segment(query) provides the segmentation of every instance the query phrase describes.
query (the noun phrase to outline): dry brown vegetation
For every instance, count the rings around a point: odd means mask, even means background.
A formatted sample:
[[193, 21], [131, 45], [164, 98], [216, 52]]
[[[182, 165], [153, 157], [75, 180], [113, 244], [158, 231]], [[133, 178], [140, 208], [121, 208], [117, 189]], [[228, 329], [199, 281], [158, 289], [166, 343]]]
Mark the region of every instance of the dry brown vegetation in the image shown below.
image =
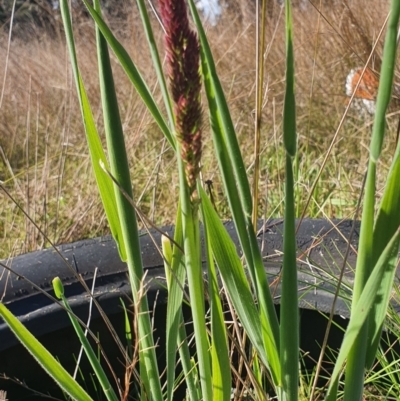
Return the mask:
[[[55, 20], [50, 34], [38, 28], [34, 37], [17, 36], [11, 41], [9, 54], [7, 32], [1, 33], [0, 60], [0, 76], [6, 75], [0, 111], [0, 179], [13, 199], [0, 189], [0, 258], [49, 245], [43, 236], [21, 212], [20, 206], [54, 243], [68, 242], [108, 233], [107, 224], [95, 186], [61, 24]], [[300, 215], [346, 107], [344, 84], [349, 69], [364, 65], [378, 36], [388, 9], [388, 1], [374, 2], [367, 0], [325, 1], [299, 6], [294, 9], [298, 135], [300, 151], [298, 165], [298, 211]], [[173, 154], [116, 61], [115, 72], [122, 117], [132, 169], [132, 181], [137, 202], [145, 213], [159, 225], [173, 223], [177, 202], [177, 173]], [[227, 1], [223, 17], [216, 27], [208, 26], [208, 36], [248, 167], [248, 174], [252, 176], [254, 116], [255, 46], [254, 10], [243, 0]], [[284, 16], [278, 5], [269, 9], [266, 28], [265, 76], [266, 80], [262, 127], [261, 181], [260, 198], [261, 212], [268, 217], [282, 215], [283, 149], [281, 142], [281, 121], [285, 67]], [[365, 170], [372, 119], [368, 115], [361, 116], [357, 110], [350, 109], [315, 191], [306, 215], [314, 217], [353, 217]], [[160, 100], [147, 46], [136, 7], [133, 3], [122, 12], [108, 19], [155, 94]], [[102, 129], [93, 23], [81, 15], [75, 23], [79, 62], [100, 133]], [[204, 179], [212, 179], [220, 215], [229, 219], [228, 209], [223, 197], [208, 132], [208, 123], [205, 117], [204, 128], [205, 146], [202, 172]], [[385, 143], [383, 171], [387, 171], [387, 161], [393, 152], [396, 135], [397, 114], [395, 108], [388, 119], [391, 130]], [[371, 68], [379, 71], [383, 43], [381, 37], [372, 58]], [[153, 18], [162, 53], [161, 32]]]

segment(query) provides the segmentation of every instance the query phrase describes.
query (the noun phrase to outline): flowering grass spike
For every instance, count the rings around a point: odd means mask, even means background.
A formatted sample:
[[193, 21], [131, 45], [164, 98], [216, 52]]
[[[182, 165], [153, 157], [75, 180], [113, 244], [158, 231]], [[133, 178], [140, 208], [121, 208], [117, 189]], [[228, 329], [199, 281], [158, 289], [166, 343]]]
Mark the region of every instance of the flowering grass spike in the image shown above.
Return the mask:
[[168, 69], [167, 73], [170, 83], [174, 107], [176, 135], [181, 147], [181, 156], [185, 164], [186, 177], [192, 201], [196, 198], [196, 181], [199, 174], [201, 154], [201, 109], [200, 98], [201, 80], [199, 67], [200, 59], [200, 47], [196, 33], [190, 29], [185, 0], [160, 0], [160, 6], [161, 16], [165, 31], [165, 44], [167, 56]]

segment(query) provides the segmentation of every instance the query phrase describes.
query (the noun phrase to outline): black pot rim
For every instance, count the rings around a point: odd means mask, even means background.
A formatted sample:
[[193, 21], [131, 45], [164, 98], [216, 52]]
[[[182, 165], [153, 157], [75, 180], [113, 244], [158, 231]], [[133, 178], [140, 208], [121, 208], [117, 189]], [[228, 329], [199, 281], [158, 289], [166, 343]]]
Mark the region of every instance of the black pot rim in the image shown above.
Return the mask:
[[[0, 292], [3, 296], [2, 301], [36, 337], [61, 329], [71, 324], [63, 308], [30, 284], [33, 282], [50, 296], [54, 296], [51, 284], [53, 278], [57, 276], [61, 278], [70, 304], [76, 314], [83, 319], [87, 311], [90, 297], [71, 269], [79, 273], [90, 289], [97, 268], [94, 295], [106, 314], [110, 315], [121, 312], [120, 298], [130, 297], [130, 287], [127, 274], [126, 264], [120, 260], [116, 245], [111, 237], [101, 237], [58, 246], [57, 251], [53, 249], [46, 249], [18, 256], [1, 263], [10, 267], [17, 275], [5, 271], [0, 280]], [[306, 219], [301, 224], [297, 237], [297, 245], [302, 261], [298, 263], [300, 308], [315, 309], [329, 314], [332, 306], [334, 288], [328, 275], [338, 276], [341, 267], [351, 229], [354, 223], [355, 228], [351, 244], [345, 275], [346, 280], [351, 282], [354, 273], [349, 266], [355, 267], [356, 251], [360, 222], [347, 221]], [[159, 245], [161, 237], [158, 232], [152, 231], [150, 235], [145, 233], [140, 237], [142, 258], [146, 273], [146, 288], [150, 304], [157, 298], [157, 303], [165, 303], [167, 299], [164, 283], [164, 270], [162, 258], [153, 242], [152, 236]], [[260, 221], [258, 238], [265, 262], [265, 266], [270, 283], [280, 274], [283, 224], [282, 219], [272, 219], [264, 223]], [[5, 323], [0, 322], [0, 352], [19, 343]], [[345, 317], [349, 316], [348, 305], [344, 299], [338, 299], [335, 309], [335, 314]], [[232, 222], [226, 222], [225, 226], [239, 249], [238, 239]], [[280, 290], [279, 285], [275, 292], [275, 303], [280, 303]], [[161, 229], [173, 236], [173, 226], [168, 226]], [[100, 313], [93, 308], [93, 319]], [[29, 280], [21, 279], [18, 274]]]

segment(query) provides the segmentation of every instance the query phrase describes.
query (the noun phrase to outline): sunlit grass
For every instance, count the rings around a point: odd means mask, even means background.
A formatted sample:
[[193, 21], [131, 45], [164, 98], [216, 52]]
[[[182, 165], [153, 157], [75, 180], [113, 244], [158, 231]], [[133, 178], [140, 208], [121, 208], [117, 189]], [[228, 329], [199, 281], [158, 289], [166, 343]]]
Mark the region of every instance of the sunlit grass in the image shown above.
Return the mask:
[[[103, 211], [95, 190], [76, 98], [73, 89], [62, 35], [47, 35], [38, 29], [37, 37], [27, 43], [18, 37], [12, 42], [3, 103], [0, 110], [1, 148], [0, 178], [15, 198], [54, 242], [67, 242], [107, 233]], [[302, 156], [298, 163], [297, 182], [299, 196], [296, 213], [302, 213], [309, 191], [321, 166], [322, 160], [332, 139], [345, 107], [344, 82], [349, 69], [361, 63], [351, 49], [355, 50], [362, 59], [366, 58], [364, 42], [344, 29], [338, 11], [324, 10], [324, 16], [332, 23], [318, 22], [318, 15], [311, 7], [306, 11], [294, 11], [299, 146]], [[177, 173], [169, 150], [120, 69], [116, 66], [115, 73], [130, 160], [135, 172], [131, 179], [140, 194], [138, 205], [159, 225], [171, 224], [176, 211]], [[249, 16], [232, 20], [235, 10], [232, 5], [218, 26], [207, 28], [222, 83], [225, 89], [249, 174], [252, 175], [253, 149], [254, 70], [255, 51], [253, 47], [254, 26]], [[357, 110], [351, 110], [315, 191], [306, 215], [313, 217], [352, 217], [365, 171], [372, 117], [359, 118]], [[281, 29], [284, 21], [276, 8], [274, 17], [268, 18], [266, 66], [266, 101], [263, 108], [260, 196], [260, 216], [281, 216], [283, 212], [283, 152], [281, 148], [281, 119], [283, 94], [284, 48], [283, 29], [274, 34], [277, 23]], [[0, 258], [42, 247], [47, 243], [5, 195], [1, 193], [0, 234], [5, 240], [0, 252]], [[95, 74], [94, 39], [89, 20], [80, 20], [78, 52], [95, 117], [101, 127], [97, 79]], [[120, 35], [148, 82], [155, 82], [142, 32], [120, 28]], [[205, 125], [205, 143], [202, 172], [204, 178], [213, 180], [218, 212], [225, 218], [230, 218], [226, 201], [220, 193], [220, 182], [208, 142], [209, 136]], [[368, 26], [360, 16], [357, 21], [371, 42], [384, 17], [384, 8], [374, 4], [374, 23]], [[390, 158], [395, 138], [396, 115], [389, 118], [391, 132], [383, 154], [383, 163]], [[3, 33], [0, 71], [4, 74], [7, 36]], [[131, 15], [132, 27], [136, 17]], [[383, 184], [385, 168], [381, 174]]]

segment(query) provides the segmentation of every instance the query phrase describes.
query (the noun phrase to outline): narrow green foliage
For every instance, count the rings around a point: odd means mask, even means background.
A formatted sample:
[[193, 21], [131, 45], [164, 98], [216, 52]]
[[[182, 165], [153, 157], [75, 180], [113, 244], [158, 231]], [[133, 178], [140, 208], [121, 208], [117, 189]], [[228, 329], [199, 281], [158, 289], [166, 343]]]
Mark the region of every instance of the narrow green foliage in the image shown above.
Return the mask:
[[[202, 205], [204, 212], [204, 223], [207, 227], [210, 237], [213, 238], [211, 245], [211, 249], [228, 294], [234, 306], [242, 325], [243, 325], [252, 344], [265, 366], [268, 366], [275, 383], [280, 383], [279, 349], [274, 345], [269, 349], [264, 348], [263, 331], [268, 327], [262, 327], [262, 323], [251, 293], [247, 277], [244, 272], [243, 267], [234, 245], [226, 230], [217, 215], [212, 205], [205, 192], [202, 189], [201, 194]], [[272, 332], [268, 331], [269, 335], [272, 336]]]
[[292, 165], [292, 161], [288, 153], [286, 157], [285, 204], [284, 242], [283, 247], [284, 252], [282, 274], [281, 306], [280, 313], [280, 360], [282, 372], [282, 389], [285, 399], [290, 400], [296, 400], [298, 391], [299, 351], [299, 331], [298, 288], [296, 254], [294, 200], [294, 187]]
[[127, 310], [124, 302], [122, 298], [120, 298], [120, 301], [123, 308], [124, 314], [125, 333], [126, 343], [127, 341], [128, 355], [131, 360], [133, 356], [132, 345], [132, 332], [131, 325]]
[[[230, 369], [225, 368], [231, 364], [228, 352], [228, 339], [224, 317], [217, 274], [212, 251], [212, 246], [213, 238], [208, 234], [207, 225], [204, 225], [204, 233], [207, 259], [209, 288], [208, 292], [210, 297], [211, 321], [211, 344], [213, 392], [213, 401], [229, 401], [231, 397], [231, 374]], [[203, 209], [201, 214], [204, 215]]]
[[82, 345], [86, 355], [92, 367], [99, 382], [108, 401], [118, 401], [118, 398], [113, 389], [100, 363], [98, 358], [92, 348], [81, 327], [79, 322], [75, 317], [70, 307], [64, 294], [64, 289], [61, 281], [57, 276], [53, 281], [53, 287], [56, 294], [61, 300], [68, 313], [69, 317], [79, 339]]
[[60, 5], [61, 13], [65, 30], [73, 74], [74, 76], [83, 120], [91, 158], [92, 165], [95, 175], [96, 181], [112, 234], [117, 244], [121, 259], [126, 261], [126, 253], [122, 236], [121, 228], [112, 183], [101, 168], [100, 161], [108, 168], [108, 164], [95, 124], [86, 92], [79, 70], [76, 54], [72, 26], [70, 13], [67, 0], [61, 0]]
[[[166, 345], [167, 367], [167, 400], [172, 400], [175, 374], [176, 353], [178, 345], [179, 328], [182, 321], [182, 312], [183, 286], [185, 285], [186, 273], [181, 250], [176, 246], [172, 247], [169, 239], [163, 236], [162, 241], [164, 261], [165, 273], [167, 281], [168, 294], [167, 317], [167, 336]], [[174, 241], [181, 246], [183, 244], [182, 221], [179, 207], [175, 226]]]
[[[74, 400], [81, 401], [92, 401], [90, 397], [50, 353], [40, 343], [10, 311], [6, 308], [4, 304], [0, 303], [0, 315], [14, 333], [19, 340], [26, 348], [29, 352], [46, 371], [56, 382], [60, 388]], [[57, 292], [61, 289], [58, 285]]]
[[296, 122], [295, 99], [294, 83], [295, 71], [294, 61], [293, 42], [293, 32], [292, 13], [290, 0], [285, 0], [285, 11], [286, 43], [286, 84], [284, 105], [283, 124], [283, 131], [284, 145], [287, 153], [293, 158], [296, 154], [297, 139], [296, 136]]
[[[400, 15], [400, 4], [397, 0], [393, 0], [386, 36], [377, 101], [376, 113], [374, 121], [370, 150], [370, 157], [367, 175], [358, 255], [353, 295], [351, 316], [356, 318], [356, 312], [360, 306], [360, 299], [368, 281], [373, 273], [373, 267], [380, 258], [400, 224], [399, 207], [399, 195], [391, 190], [393, 184], [388, 179], [386, 192], [382, 203], [387, 210], [379, 212], [379, 217], [374, 227], [375, 196], [377, 161], [380, 155], [385, 132], [385, 115], [390, 101], [396, 57], [397, 39], [397, 28]], [[374, 298], [375, 308], [365, 318], [365, 323], [349, 353], [346, 369], [346, 377], [344, 401], [362, 400], [365, 366], [370, 366], [373, 362], [378, 346], [385, 310], [387, 306], [394, 276], [393, 270], [388, 267], [387, 274], [381, 277], [379, 293], [379, 298]], [[393, 257], [387, 259], [387, 264], [395, 265], [395, 255], [390, 255]], [[399, 180], [400, 176], [391, 175], [390, 180]]]
[[391, 0], [391, 9], [385, 37], [385, 41], [379, 85], [377, 98], [375, 118], [374, 120], [370, 154], [372, 161], [377, 162], [381, 152], [386, 125], [386, 114], [391, 98], [396, 60], [398, 26], [400, 14], [400, 3], [396, 0]]
[[[285, 0], [286, 58], [286, 84], [283, 114], [283, 142], [285, 154], [285, 210], [280, 322], [277, 317], [256, 233], [253, 199], [246, 170], [231, 116], [206, 35], [193, 0], [159, 0], [158, 5], [163, 27], [169, 93], [154, 35], [144, 0], [137, 1], [145, 33], [158, 79], [168, 119], [167, 123], [146, 83], [128, 54], [103, 20], [99, 0], [82, 0], [96, 24], [97, 49], [102, 106], [108, 155], [103, 151], [78, 65], [67, 0], [60, 0], [69, 51], [92, 163], [103, 204], [122, 259], [127, 261], [137, 320], [141, 400], [173, 401], [176, 383], [184, 376], [190, 401], [226, 401], [230, 400], [231, 376], [227, 331], [220, 292], [219, 279], [251, 344], [254, 392], [262, 399], [262, 385], [267, 380], [271, 380], [279, 401], [296, 401], [299, 397], [299, 345], [298, 286], [296, 257], [295, 200], [300, 200], [299, 190], [294, 192], [301, 158], [297, 151], [294, 52], [291, 0]], [[397, 149], [375, 221], [375, 192], [377, 168], [385, 133], [385, 117], [390, 99], [395, 65], [400, 2], [393, 0], [388, 24], [366, 184], [359, 249], [350, 321], [334, 369], [326, 396], [326, 401], [337, 401], [338, 384], [343, 365], [347, 360], [344, 401], [360, 401], [363, 395], [364, 371], [374, 361], [393, 284], [400, 240], [400, 145]], [[168, 288], [165, 396], [157, 363], [147, 300], [143, 288], [144, 275], [136, 214], [131, 202], [134, 196], [109, 51], [110, 47], [156, 123], [176, 153], [180, 196], [173, 243], [162, 237], [165, 274]], [[202, 80], [205, 87], [214, 148], [226, 196], [244, 257], [242, 261], [236, 248], [199, 181], [202, 150], [202, 110], [200, 98]], [[0, 313], [39, 362], [72, 398], [83, 400], [90, 399], [26, 330], [0, 302]], [[62, 301], [108, 400], [118, 400], [103, 369], [67, 302], [61, 280], [56, 277], [53, 282], [55, 294]], [[183, 302], [188, 302], [192, 311], [196, 357], [191, 358], [182, 310]], [[130, 357], [132, 357], [132, 337], [128, 313], [122, 302]], [[202, 218], [205, 242], [201, 247], [199, 214]], [[178, 353], [183, 373], [174, 377]], [[188, 4], [197, 32], [193, 31], [187, 13]], [[205, 283], [203, 266], [207, 266], [208, 289]], [[210, 321], [205, 309], [207, 298], [210, 308]]]
[[286, 86], [283, 116], [283, 134], [286, 153], [285, 205], [282, 281], [280, 323], [280, 359], [282, 374], [282, 385], [281, 394], [282, 400], [297, 400], [298, 396], [299, 346], [299, 324], [298, 297], [297, 293], [298, 287], [296, 255], [296, 241], [295, 218], [293, 163], [293, 159], [296, 155], [296, 120], [294, 86], [294, 65], [293, 42], [291, 7], [290, 1], [286, 0], [285, 4], [286, 18]]
[[168, 294], [167, 317], [166, 333], [167, 333], [166, 347], [167, 363], [167, 400], [172, 400], [173, 396], [175, 372], [176, 352], [178, 347], [180, 360], [187, 387], [187, 392], [191, 401], [199, 401], [198, 379], [196, 369], [192, 369], [192, 364], [182, 310], [183, 291], [186, 278], [186, 274], [184, 262], [184, 256], [181, 250], [183, 246], [182, 218], [179, 205], [178, 210], [174, 234], [174, 240], [175, 244], [171, 249], [171, 244], [170, 240], [163, 236], [162, 242], [164, 261], [165, 273], [167, 281]]
[[106, 39], [108, 44], [111, 48], [120, 62], [122, 67], [131, 81], [138, 93], [161, 130], [168, 140], [171, 146], [175, 149], [175, 141], [152, 95], [150, 90], [129, 55], [107, 26], [101, 17], [90, 4], [86, 0], [82, 0], [103, 35]]
[[[371, 159], [374, 159], [380, 155], [386, 124], [385, 114], [391, 98], [391, 91], [393, 84], [394, 71], [396, 60], [398, 26], [400, 18], [400, 2], [393, 1], [386, 35], [381, 78], [378, 93], [376, 118], [374, 122], [373, 135], [371, 146]], [[393, 235], [400, 225], [400, 188], [398, 184], [400, 180], [400, 146], [398, 146], [386, 182], [385, 188], [375, 224], [373, 238], [373, 262], [377, 260]], [[383, 322], [386, 312], [394, 277], [390, 275], [385, 275], [381, 288], [377, 295], [375, 304], [369, 322], [368, 334], [369, 340], [369, 348], [367, 352], [366, 366], [370, 368], [375, 357], [378, 347]], [[389, 263], [397, 264], [396, 254]]]
[[[229, 157], [230, 161], [228, 168], [234, 172], [238, 188], [239, 196], [241, 200], [243, 211], [246, 216], [251, 216], [252, 212], [252, 202], [251, 193], [246, 170], [241, 153], [233, 124], [229, 110], [215, 66], [209, 45], [195, 5], [193, 0], [188, 0], [189, 7], [196, 25], [201, 45], [201, 54], [202, 72], [205, 84], [207, 97], [209, 105], [208, 110], [210, 114], [211, 125], [213, 132], [213, 138], [219, 140], [215, 143], [217, 154], [219, 150], [223, 150], [225, 158]], [[237, 198], [237, 191], [234, 197]]]
[[[148, 309], [147, 297], [142, 297], [143, 266], [140, 251], [140, 244], [136, 213], [130, 202], [133, 196], [129, 167], [122, 127], [114, 84], [107, 44], [102, 32], [97, 27], [97, 42], [99, 62], [99, 70], [101, 93], [108, 152], [110, 160], [111, 174], [119, 185], [114, 185], [115, 196], [126, 250], [128, 267], [133, 297], [138, 309], [139, 314], [138, 318], [139, 336], [141, 344], [141, 353], [148, 373], [141, 378], [153, 396], [157, 400], [162, 400], [162, 392], [160, 382], [153, 338], [149, 333], [151, 333], [151, 324]], [[99, 6], [97, 2], [96, 7], [99, 11]], [[145, 379], [149, 380], [148, 384]], [[124, 191], [121, 191], [120, 186]]]
[[[62, 5], [64, 23], [66, 27], [72, 65], [78, 89], [78, 95], [82, 108], [82, 114], [88, 138], [88, 144], [91, 154], [102, 155], [96, 158], [92, 155], [92, 164], [98, 178], [107, 186], [107, 193], [110, 197], [109, 201], [102, 199], [106, 211], [112, 207], [115, 217], [120, 224], [117, 234], [113, 233], [114, 237], [124, 251], [120, 257], [127, 260], [133, 296], [139, 312], [138, 323], [140, 339], [143, 343], [141, 348], [146, 368], [152, 374], [143, 376], [142, 380], [149, 379], [149, 383], [144, 384], [150, 390], [156, 400], [162, 400], [162, 394], [158, 371], [153, 339], [151, 335], [151, 325], [148, 313], [147, 297], [142, 298], [142, 286], [143, 270], [141, 254], [137, 251], [140, 247], [136, 217], [135, 213], [129, 201], [121, 192], [118, 186], [115, 186], [107, 175], [101, 168], [99, 161], [108, 168], [107, 162], [98, 137], [80, 76], [73, 42], [72, 29], [67, 2], [63, 0]], [[130, 176], [122, 129], [107, 46], [102, 34], [98, 30], [97, 35], [101, 92], [106, 132], [107, 142], [109, 149], [111, 174], [129, 197], [133, 198]], [[143, 85], [142, 91], [143, 97], [147, 93]], [[99, 2], [94, 4], [99, 10]], [[100, 19], [99, 14], [93, 10]]]
[[[400, 178], [400, 152], [397, 153], [388, 176], [386, 185], [378, 213], [377, 219], [375, 224], [373, 242], [374, 260], [380, 255], [387, 243], [387, 238], [395, 232], [400, 225], [400, 212], [399, 208], [400, 202], [400, 186], [398, 185]], [[395, 269], [393, 268], [389, 274], [385, 274], [382, 280], [382, 284], [377, 294], [371, 317], [369, 323], [369, 338], [370, 346], [367, 355], [367, 367], [371, 366], [375, 357], [379, 343], [384, 319], [386, 315], [394, 279]], [[389, 263], [395, 267], [397, 264], [397, 253], [394, 252]]]
[[[189, 286], [190, 302], [192, 312], [197, 354], [199, 366], [200, 381], [203, 395], [205, 401], [212, 401], [212, 393], [211, 366], [209, 350], [209, 340], [206, 328], [205, 301], [204, 292], [204, 281], [201, 260], [201, 251], [199, 227], [198, 219], [193, 216], [192, 206], [189, 204], [189, 208], [185, 208], [185, 201], [182, 202], [183, 240], [185, 255], [185, 261]], [[181, 193], [182, 198], [187, 197], [186, 203], [189, 203], [188, 192], [182, 189], [185, 185], [185, 176], [181, 162], [180, 171]]]
[[[151, 54], [154, 67], [156, 71], [158, 82], [159, 82], [164, 101], [165, 106], [168, 114], [169, 123], [171, 127], [174, 126], [174, 117], [172, 108], [171, 101], [168, 91], [166, 81], [163, 72], [162, 65], [157, 47], [155, 42], [154, 35], [152, 29], [144, 0], [137, 0], [137, 3], [144, 29], [149, 46]], [[173, 137], [170, 139], [173, 140]]]
[[[348, 354], [354, 346], [354, 344], [360, 334], [373, 306], [375, 302], [376, 296], [384, 276], [392, 273], [394, 266], [390, 264], [394, 252], [398, 249], [400, 241], [400, 229], [398, 229], [381, 254], [363, 290], [358, 303], [351, 315], [350, 321], [345, 333], [345, 336], [337, 358], [334, 370], [331, 376], [331, 381], [325, 401], [336, 401], [336, 393], [335, 382], [336, 384], [344, 362]], [[351, 386], [351, 384], [346, 381], [346, 386]]]
[[279, 326], [262, 259], [255, 232], [255, 228], [252, 223], [252, 199], [248, 179], [230, 114], [207, 39], [195, 6], [192, 0], [189, 0], [189, 6], [197, 28], [201, 44], [201, 56], [202, 70], [206, 91], [215, 151], [221, 173], [222, 179], [232, 215], [250, 274], [252, 284], [260, 305], [259, 310], [264, 344], [270, 360], [271, 375], [275, 384], [281, 385], [279, 361], [276, 359], [279, 348]]

